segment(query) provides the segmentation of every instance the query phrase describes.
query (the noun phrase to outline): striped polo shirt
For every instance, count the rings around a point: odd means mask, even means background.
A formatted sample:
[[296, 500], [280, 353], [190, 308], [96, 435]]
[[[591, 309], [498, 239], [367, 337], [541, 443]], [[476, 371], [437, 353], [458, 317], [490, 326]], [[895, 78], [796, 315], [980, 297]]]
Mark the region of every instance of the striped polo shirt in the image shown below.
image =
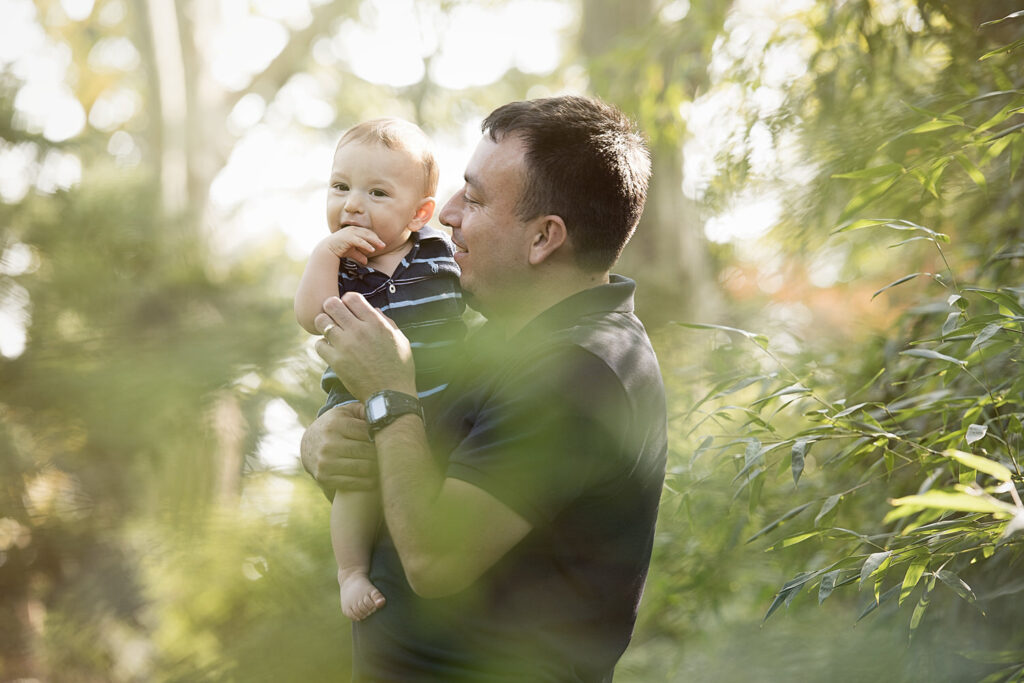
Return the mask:
[[[347, 259], [342, 259], [339, 270], [339, 295], [348, 292], [359, 292], [373, 306], [392, 319], [409, 339], [415, 361], [417, 388], [420, 399], [434, 395], [446, 388], [448, 379], [445, 367], [463, 341], [466, 330], [462, 317], [465, 307], [459, 283], [459, 269], [453, 257], [454, 247], [446, 235], [439, 230], [426, 226], [411, 234], [412, 248], [390, 276]], [[332, 369], [328, 367], [321, 380], [321, 386], [329, 395], [319, 413], [355, 399], [345, 388]]]

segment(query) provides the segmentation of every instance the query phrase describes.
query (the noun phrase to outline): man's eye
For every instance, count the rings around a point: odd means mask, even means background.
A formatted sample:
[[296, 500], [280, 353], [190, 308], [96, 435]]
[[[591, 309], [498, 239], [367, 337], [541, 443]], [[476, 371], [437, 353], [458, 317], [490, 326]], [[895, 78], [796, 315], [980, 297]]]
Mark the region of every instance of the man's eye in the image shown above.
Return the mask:
[[472, 198], [467, 194], [463, 194], [463, 199], [464, 203], [476, 205], [478, 202]]

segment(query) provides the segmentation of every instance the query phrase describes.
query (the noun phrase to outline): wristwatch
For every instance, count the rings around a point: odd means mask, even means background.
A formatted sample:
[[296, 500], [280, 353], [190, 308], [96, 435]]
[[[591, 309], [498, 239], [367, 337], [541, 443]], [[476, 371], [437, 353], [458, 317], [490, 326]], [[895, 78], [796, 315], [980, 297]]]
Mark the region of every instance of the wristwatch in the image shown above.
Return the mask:
[[365, 401], [366, 417], [369, 428], [370, 441], [373, 441], [376, 433], [393, 422], [399, 417], [406, 414], [417, 414], [423, 420], [423, 409], [417, 397], [393, 390], [383, 390], [372, 395]]

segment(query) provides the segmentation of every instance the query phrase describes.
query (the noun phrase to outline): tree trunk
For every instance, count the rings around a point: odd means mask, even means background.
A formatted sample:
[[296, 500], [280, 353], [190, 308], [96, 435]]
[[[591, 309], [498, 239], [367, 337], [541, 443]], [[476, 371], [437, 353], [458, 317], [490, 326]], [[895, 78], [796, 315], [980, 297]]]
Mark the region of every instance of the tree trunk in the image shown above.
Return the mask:
[[[702, 225], [694, 203], [682, 193], [683, 168], [681, 144], [677, 137], [648, 129], [655, 124], [638, 116], [643, 105], [652, 102], [662, 106], [662, 92], [637, 92], [638, 73], [646, 68], [647, 62], [638, 62], [637, 39], [646, 33], [657, 19], [657, 9], [651, 0], [624, 3], [613, 0], [587, 0], [583, 5], [580, 44], [591, 74], [591, 85], [597, 95], [605, 98], [639, 121], [651, 143], [652, 175], [645, 212], [638, 229], [615, 269], [639, 281], [637, 308], [648, 323], [658, 324], [667, 320], [694, 320], [706, 318], [715, 307], [718, 298], [713, 279], [713, 272], [702, 233]], [[673, 64], [663, 64], [658, 61], [673, 58], [682, 46], [671, 46], [646, 58], [659, 65], [665, 77], [671, 77]], [[677, 119], [677, 112], [669, 112], [667, 116], [659, 116], [657, 121]]]

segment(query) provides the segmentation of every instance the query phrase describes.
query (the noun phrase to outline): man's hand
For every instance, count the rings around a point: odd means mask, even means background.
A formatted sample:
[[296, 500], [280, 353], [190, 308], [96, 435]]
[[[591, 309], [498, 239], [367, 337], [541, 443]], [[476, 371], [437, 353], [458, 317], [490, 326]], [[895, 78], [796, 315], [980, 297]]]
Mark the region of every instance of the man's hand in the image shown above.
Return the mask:
[[377, 486], [376, 450], [369, 439], [363, 406], [359, 403], [350, 403], [329, 410], [312, 423], [304, 433], [299, 447], [303, 466], [319, 484], [328, 489], [339, 490], [371, 490]]
[[390, 320], [366, 301], [360, 294], [349, 292], [340, 299], [332, 296], [323, 303], [324, 312], [315, 317], [314, 324], [324, 337], [316, 343], [316, 351], [333, 369], [349, 392], [361, 401], [365, 401], [372, 394], [385, 389], [391, 389], [415, 396], [416, 392], [414, 363], [408, 339]]
[[329, 251], [339, 259], [348, 258], [364, 266], [368, 263], [368, 258], [374, 254], [376, 250], [384, 248], [386, 244], [370, 229], [354, 226], [347, 226], [337, 230], [322, 240], [319, 246]]

